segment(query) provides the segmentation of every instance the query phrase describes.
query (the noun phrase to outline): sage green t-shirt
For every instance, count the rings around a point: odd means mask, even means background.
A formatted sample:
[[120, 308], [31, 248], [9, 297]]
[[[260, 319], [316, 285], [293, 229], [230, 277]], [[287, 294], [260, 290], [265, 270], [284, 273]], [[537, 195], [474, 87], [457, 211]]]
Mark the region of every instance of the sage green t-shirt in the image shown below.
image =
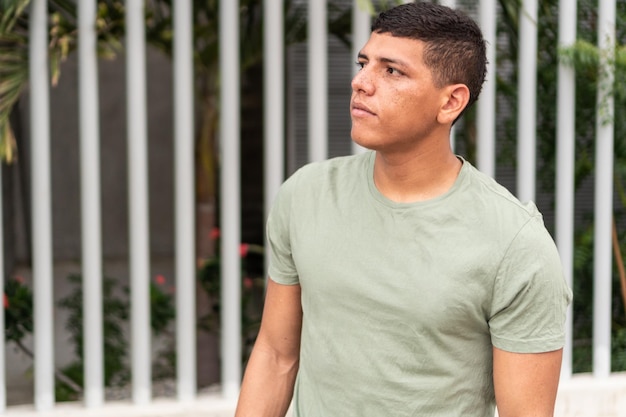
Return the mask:
[[269, 275], [277, 284], [301, 285], [303, 316], [300, 362], [294, 396], [295, 417], [402, 417], [406, 416], [493, 417], [494, 399], [492, 376], [492, 345], [511, 352], [541, 352], [561, 349], [564, 339], [564, 317], [571, 294], [564, 281], [557, 251], [534, 204], [521, 205], [508, 191], [465, 161], [454, 186], [444, 195], [428, 201], [408, 204], [392, 202], [379, 193], [373, 182], [374, 152], [306, 165], [285, 182], [278, 195], [268, 220], [268, 236], [272, 253]]

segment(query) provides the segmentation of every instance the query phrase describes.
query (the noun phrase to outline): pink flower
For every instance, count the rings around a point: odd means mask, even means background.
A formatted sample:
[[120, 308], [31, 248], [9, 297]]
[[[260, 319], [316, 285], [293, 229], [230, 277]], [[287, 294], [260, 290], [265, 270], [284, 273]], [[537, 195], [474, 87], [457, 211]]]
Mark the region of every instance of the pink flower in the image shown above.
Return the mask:
[[9, 308], [9, 299], [5, 292], [4, 294], [3, 292], [3, 301], [4, 307], [5, 309]]
[[155, 276], [155, 282], [159, 285], [164, 285], [166, 283], [166, 279], [162, 274], [161, 276], [160, 274]]
[[25, 283], [25, 281], [24, 277], [20, 275], [16, 275], [14, 278], [18, 283], [23, 284]]
[[210, 231], [209, 236], [211, 240], [217, 240], [220, 236], [220, 229], [217, 227], [215, 227]]
[[254, 283], [253, 279], [249, 277], [245, 277], [243, 280], [243, 285], [245, 289], [252, 289], [254, 285]]
[[249, 244], [246, 243], [242, 243], [240, 246], [240, 255], [242, 258], [247, 256], [249, 249]]

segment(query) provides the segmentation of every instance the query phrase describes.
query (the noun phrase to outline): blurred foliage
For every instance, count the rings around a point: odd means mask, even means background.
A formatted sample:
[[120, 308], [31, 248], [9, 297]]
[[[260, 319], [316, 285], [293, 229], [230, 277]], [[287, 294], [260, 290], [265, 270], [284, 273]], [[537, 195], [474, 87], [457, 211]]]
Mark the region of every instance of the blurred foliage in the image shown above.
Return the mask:
[[[260, 326], [263, 307], [263, 300], [265, 287], [264, 258], [264, 250], [262, 246], [243, 243], [240, 247], [241, 267], [241, 293], [242, 343], [242, 362], [246, 364], [257, 336]], [[214, 232], [213, 237], [216, 246], [215, 255], [202, 261], [197, 274], [198, 281], [207, 296], [207, 302], [208, 312], [198, 319], [198, 328], [203, 331], [219, 334], [221, 321], [221, 265], [219, 232]]]
[[[126, 385], [130, 379], [127, 336], [130, 306], [128, 287], [120, 285], [118, 280], [104, 276], [102, 286], [104, 383], [106, 387]], [[79, 399], [83, 391], [84, 353], [84, 335], [82, 278], [80, 274], [72, 274], [67, 277], [68, 282], [73, 288], [70, 293], [58, 301], [58, 306], [69, 313], [64, 327], [68, 332], [75, 360], [61, 369], [55, 369], [56, 380], [55, 391], [57, 401], [69, 401]], [[165, 348], [157, 352], [153, 361], [154, 378], [172, 377], [174, 372], [173, 351], [173, 336], [171, 332], [171, 325], [175, 315], [174, 301], [171, 289], [166, 283], [163, 277], [157, 276], [154, 282], [150, 282], [150, 320], [153, 338], [165, 341]], [[20, 278], [11, 278], [5, 284], [5, 341], [14, 343], [17, 348], [34, 361], [34, 355], [28, 346], [26, 339], [33, 334], [33, 294], [29, 286]]]
[[6, 281], [4, 287], [5, 341], [8, 342], [21, 343], [24, 337], [32, 333], [33, 329], [33, 298], [31, 289], [23, 283], [22, 279], [11, 278]]
[[[130, 294], [128, 286], [122, 286], [115, 278], [103, 277], [103, 304], [104, 382], [105, 386], [123, 386], [130, 381], [127, 334], [130, 308]], [[78, 274], [68, 276], [69, 283], [75, 287], [70, 294], [60, 300], [58, 305], [69, 313], [66, 325], [74, 351], [75, 360], [61, 371], [79, 386], [83, 387], [84, 353], [84, 334], [82, 277]], [[150, 284], [150, 321], [152, 333], [155, 338], [165, 337], [168, 342], [173, 340], [170, 328], [175, 317], [174, 299], [163, 276], [158, 275]], [[57, 401], [77, 400], [80, 393], [60, 380], [56, 387]], [[153, 362], [153, 367], [163, 363], [163, 356], [169, 356], [169, 352], [158, 352]], [[154, 376], [163, 377], [172, 376], [174, 371], [165, 374], [160, 366], [160, 371]]]
[[[126, 359], [128, 346], [124, 329], [129, 317], [129, 302], [119, 294], [119, 283], [114, 278], [104, 277], [102, 286], [103, 304], [104, 382], [106, 386], [121, 385], [127, 382], [130, 377], [127, 367]], [[59, 300], [58, 305], [69, 313], [65, 326], [68, 331], [74, 352], [75, 361], [63, 368], [63, 372], [75, 381], [79, 386], [83, 386], [84, 346], [83, 297], [81, 275], [73, 274], [67, 278], [73, 289], [67, 296]], [[77, 393], [65, 384], [56, 384], [58, 401], [73, 399]]]

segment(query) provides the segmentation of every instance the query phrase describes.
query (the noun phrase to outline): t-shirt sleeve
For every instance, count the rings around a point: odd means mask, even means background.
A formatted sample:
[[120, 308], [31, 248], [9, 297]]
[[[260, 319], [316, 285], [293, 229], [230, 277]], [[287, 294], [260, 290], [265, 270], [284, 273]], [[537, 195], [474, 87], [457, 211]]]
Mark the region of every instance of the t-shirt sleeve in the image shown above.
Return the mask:
[[291, 249], [291, 232], [290, 228], [292, 220], [291, 210], [292, 206], [293, 193], [295, 189], [297, 172], [285, 182], [281, 187], [273, 204], [269, 214], [266, 226], [266, 234], [270, 251], [270, 258], [268, 270], [268, 274], [271, 279], [279, 284], [290, 285], [298, 284], [299, 280]]
[[567, 307], [571, 301], [572, 293], [564, 280], [561, 262], [555, 244], [543, 224], [542, 218], [538, 215], [531, 218], [519, 232], [510, 245], [499, 268], [495, 282], [489, 322], [492, 344], [499, 349], [520, 353], [534, 353], [551, 351], [563, 348], [565, 331], [564, 326]]

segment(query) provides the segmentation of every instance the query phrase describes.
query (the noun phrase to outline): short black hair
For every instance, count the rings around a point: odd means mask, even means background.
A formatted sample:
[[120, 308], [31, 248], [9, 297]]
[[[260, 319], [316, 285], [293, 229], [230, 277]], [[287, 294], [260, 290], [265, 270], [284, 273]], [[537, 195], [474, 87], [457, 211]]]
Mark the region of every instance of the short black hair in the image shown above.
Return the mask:
[[476, 22], [464, 13], [445, 6], [424, 2], [416, 2], [398, 6], [381, 13], [373, 23], [371, 29], [375, 33], [388, 33], [393, 36], [413, 39], [425, 42], [423, 58], [426, 65], [431, 69], [436, 87], [460, 83], [464, 84], [468, 87], [470, 94], [469, 102], [463, 112], [477, 100], [482, 88], [487, 71], [486, 44], [481, 31]]

